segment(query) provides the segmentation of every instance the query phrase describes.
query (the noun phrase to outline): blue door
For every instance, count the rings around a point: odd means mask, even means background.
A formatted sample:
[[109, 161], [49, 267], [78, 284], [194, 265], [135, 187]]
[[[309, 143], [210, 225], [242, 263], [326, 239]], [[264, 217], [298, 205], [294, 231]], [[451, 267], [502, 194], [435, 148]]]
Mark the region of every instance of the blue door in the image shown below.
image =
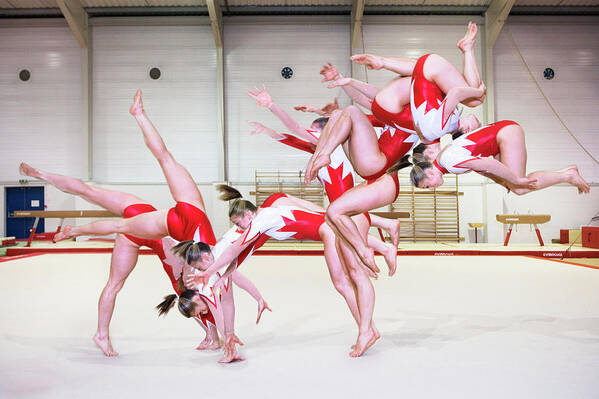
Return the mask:
[[[17, 238], [27, 238], [36, 218], [14, 218], [10, 217], [15, 210], [44, 210], [44, 186], [30, 187], [26, 187], [9, 187], [5, 188], [6, 210], [6, 236], [13, 236]], [[40, 219], [36, 231], [37, 233], [44, 232], [44, 219]]]

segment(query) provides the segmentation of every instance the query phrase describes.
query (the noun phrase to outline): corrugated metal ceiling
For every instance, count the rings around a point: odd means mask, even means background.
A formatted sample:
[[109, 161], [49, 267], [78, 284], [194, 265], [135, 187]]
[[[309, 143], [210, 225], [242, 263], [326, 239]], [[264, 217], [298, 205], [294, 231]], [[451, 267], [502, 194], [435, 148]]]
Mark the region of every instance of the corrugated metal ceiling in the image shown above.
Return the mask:
[[[88, 9], [133, 8], [139, 8], [142, 13], [144, 8], [153, 8], [153, 12], [159, 11], [158, 7], [167, 7], [171, 9], [181, 7], [181, 9], [206, 6], [205, 0], [80, 0], [82, 5]], [[226, 2], [230, 7], [330, 7], [340, 6], [345, 10], [352, 5], [352, 0], [226, 0], [220, 0], [224, 7]], [[364, 5], [372, 7], [380, 6], [397, 7], [405, 6], [416, 7], [486, 7], [492, 0], [366, 0]], [[599, 7], [599, 0], [516, 0], [514, 7]], [[58, 8], [55, 0], [0, 0], [0, 9], [10, 9], [14, 10], [23, 9], [54, 9]]]

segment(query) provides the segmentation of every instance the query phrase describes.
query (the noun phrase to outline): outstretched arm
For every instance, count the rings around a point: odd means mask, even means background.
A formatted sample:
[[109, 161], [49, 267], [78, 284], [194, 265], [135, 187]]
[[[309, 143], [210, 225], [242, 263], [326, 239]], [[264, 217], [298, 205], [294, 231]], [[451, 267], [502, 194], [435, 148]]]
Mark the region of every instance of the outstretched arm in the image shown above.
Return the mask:
[[366, 66], [367, 68], [376, 70], [385, 69], [394, 72], [403, 76], [411, 76], [417, 60], [406, 58], [397, 58], [383, 57], [370, 54], [357, 54], [350, 57], [351, 60], [355, 62]]
[[232, 274], [232, 279], [234, 283], [247, 292], [258, 302], [258, 313], [256, 323], [257, 324], [259, 323], [261, 316], [264, 310], [272, 311], [256, 287], [249, 279], [235, 270]]
[[306, 132], [307, 129], [301, 126], [297, 121], [292, 118], [275, 103], [274, 102], [263, 84], [263, 91], [255, 87], [255, 91], [248, 91], [248, 94], [253, 98], [257, 100], [258, 105], [267, 107], [274, 115], [278, 117], [285, 126], [294, 134], [316, 144], [317, 140]]
[[275, 131], [257, 122], [248, 122], [255, 128], [250, 134], [264, 133], [268, 135], [281, 143], [300, 150], [311, 153], [314, 153], [315, 148], [315, 144], [307, 141], [302, 140], [294, 136], [281, 133]]
[[346, 78], [342, 76], [330, 62], [323, 66], [320, 72], [323, 77], [322, 82], [333, 81], [332, 83], [327, 86], [330, 88], [341, 87], [344, 91], [353, 101], [366, 108], [370, 109], [372, 101], [380, 89], [378, 87], [350, 78]]
[[318, 107], [305, 104], [304, 105], [294, 106], [294, 109], [298, 111], [315, 113], [321, 116], [330, 116], [335, 110], [339, 109], [339, 106], [337, 98], [334, 98], [333, 102], [324, 105], [323, 107], [319, 108]]

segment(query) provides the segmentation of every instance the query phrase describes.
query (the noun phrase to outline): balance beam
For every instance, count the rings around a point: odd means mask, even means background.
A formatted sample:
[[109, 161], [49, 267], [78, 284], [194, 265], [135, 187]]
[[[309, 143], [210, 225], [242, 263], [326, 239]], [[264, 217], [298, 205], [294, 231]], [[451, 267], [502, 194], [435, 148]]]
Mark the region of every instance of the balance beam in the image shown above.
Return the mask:
[[[65, 218], [91, 218], [114, 217], [122, 217], [106, 210], [71, 210], [49, 211], [28, 211], [18, 210], [20, 211], [15, 211], [8, 217], [18, 218], [35, 217], [35, 221], [29, 236], [26, 247], [30, 247], [32, 240], [33, 242], [34, 237], [48, 239], [53, 239], [55, 234], [61, 231]], [[57, 229], [54, 233], [45, 233], [35, 234], [40, 218], [57, 218], [61, 219], [60, 223]]]
[[534, 225], [537, 237], [541, 246], [545, 246], [539, 229], [537, 225], [545, 223], [551, 221], [551, 215], [545, 214], [496, 214], [496, 220], [501, 223], [505, 224], [509, 224], [509, 229], [503, 246], [507, 246], [511, 235], [512, 229], [514, 224], [525, 224]]

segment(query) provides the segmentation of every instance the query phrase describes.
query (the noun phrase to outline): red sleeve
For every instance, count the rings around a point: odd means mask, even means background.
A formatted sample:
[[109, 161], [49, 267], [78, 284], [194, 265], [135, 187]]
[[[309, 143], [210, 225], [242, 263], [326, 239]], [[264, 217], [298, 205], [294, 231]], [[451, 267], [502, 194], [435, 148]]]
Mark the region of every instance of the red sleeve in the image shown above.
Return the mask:
[[295, 136], [286, 134], [283, 134], [284, 138], [278, 141], [291, 147], [301, 150], [306, 152], [313, 153], [316, 147], [315, 145], [307, 141], [302, 140]]

